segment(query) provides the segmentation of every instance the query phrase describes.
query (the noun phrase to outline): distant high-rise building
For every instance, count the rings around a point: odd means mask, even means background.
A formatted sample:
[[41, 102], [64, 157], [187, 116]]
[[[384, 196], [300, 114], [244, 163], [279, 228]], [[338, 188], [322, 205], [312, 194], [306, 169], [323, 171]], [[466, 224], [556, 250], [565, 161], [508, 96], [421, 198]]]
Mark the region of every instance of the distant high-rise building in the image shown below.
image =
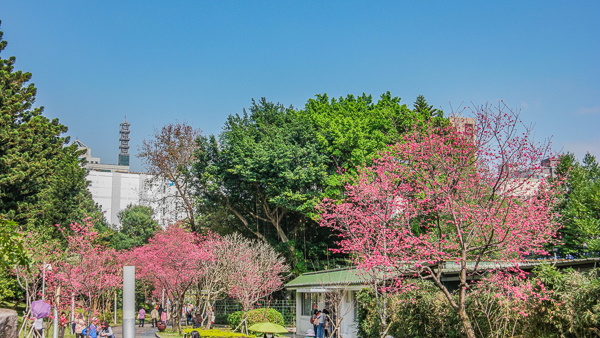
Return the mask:
[[71, 144], [77, 144], [77, 150], [81, 151], [80, 158], [83, 164], [88, 171], [86, 179], [90, 182], [88, 188], [94, 201], [101, 209], [108, 223], [120, 226], [118, 214], [129, 205], [142, 205], [151, 207], [154, 212], [153, 218], [163, 227], [186, 218], [186, 215], [178, 203], [177, 190], [168, 180], [157, 180], [151, 175], [142, 173], [130, 172], [129, 167], [129, 123], [125, 120], [120, 126], [120, 151], [117, 164], [104, 164], [99, 157], [93, 157], [91, 149], [78, 139]]
[[129, 136], [130, 132], [129, 128], [130, 124], [126, 120], [125, 116], [125, 121], [120, 124], [120, 147], [119, 145], [120, 152], [118, 158], [118, 165], [129, 166], [129, 155], [128, 151], [130, 147], [128, 143], [130, 140]]

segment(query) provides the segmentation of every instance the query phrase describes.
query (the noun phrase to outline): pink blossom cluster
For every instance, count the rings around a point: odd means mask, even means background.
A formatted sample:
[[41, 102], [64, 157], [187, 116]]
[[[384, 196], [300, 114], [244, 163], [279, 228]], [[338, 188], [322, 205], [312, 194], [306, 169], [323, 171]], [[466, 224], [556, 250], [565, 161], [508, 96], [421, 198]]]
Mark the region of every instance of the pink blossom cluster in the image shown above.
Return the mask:
[[340, 233], [339, 252], [349, 253], [357, 266], [364, 271], [373, 271], [382, 278], [404, 276], [430, 279], [439, 282], [444, 267], [454, 264], [460, 269], [463, 286], [467, 275], [483, 270], [482, 263], [494, 262], [498, 266], [515, 265], [530, 255], [545, 255], [547, 244], [557, 242], [556, 234], [559, 226], [554, 208], [557, 202], [559, 180], [538, 179], [534, 174], [539, 172], [541, 159], [551, 155], [549, 145], [534, 142], [528, 129], [520, 133], [518, 116], [502, 111], [492, 114], [488, 108], [474, 111], [477, 122], [475, 135], [465, 133], [451, 124], [445, 127], [415, 127], [397, 144], [389, 146], [371, 165], [360, 169], [346, 189], [345, 199], [337, 200], [324, 200], [319, 207], [321, 214], [320, 223]]

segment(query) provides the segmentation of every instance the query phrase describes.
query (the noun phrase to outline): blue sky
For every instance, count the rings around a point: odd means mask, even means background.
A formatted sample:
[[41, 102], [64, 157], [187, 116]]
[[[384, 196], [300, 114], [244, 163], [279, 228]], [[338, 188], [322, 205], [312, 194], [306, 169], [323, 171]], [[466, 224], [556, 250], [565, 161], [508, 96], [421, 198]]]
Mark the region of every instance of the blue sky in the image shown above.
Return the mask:
[[[520, 110], [524, 121], [534, 123], [537, 138], [553, 137], [554, 149], [575, 152], [580, 158], [587, 150], [600, 158], [600, 1], [397, 1], [389, 2], [345, 1], [341, 2], [239, 1], [5, 1], [0, 6], [1, 29], [9, 44], [2, 57], [17, 56], [16, 68], [33, 73], [33, 81], [38, 88], [37, 104], [45, 106], [47, 117], [56, 117], [69, 127], [69, 135], [87, 144], [106, 163], [116, 163], [118, 152], [118, 130], [125, 114], [132, 125], [132, 153], [157, 128], [176, 120], [189, 122], [207, 134], [218, 133], [229, 114], [240, 113], [253, 99], [261, 97], [300, 108], [318, 92], [336, 96], [367, 93], [377, 97], [387, 90], [411, 106], [418, 94], [423, 94], [431, 104], [449, 111], [451, 106], [503, 101]], [[138, 158], [132, 157], [132, 170], [143, 170]]]

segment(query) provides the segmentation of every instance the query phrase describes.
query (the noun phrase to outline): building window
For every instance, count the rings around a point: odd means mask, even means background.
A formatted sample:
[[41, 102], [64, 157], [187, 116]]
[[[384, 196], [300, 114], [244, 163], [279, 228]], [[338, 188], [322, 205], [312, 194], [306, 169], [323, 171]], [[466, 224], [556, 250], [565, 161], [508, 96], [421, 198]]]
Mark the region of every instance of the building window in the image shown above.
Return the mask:
[[347, 292], [349, 293], [349, 300], [350, 306], [352, 306], [353, 317], [356, 321], [358, 317], [357, 314], [358, 303], [357, 300], [357, 293], [356, 291]]
[[312, 315], [313, 309], [316, 309], [317, 303], [317, 299], [316, 294], [306, 293], [301, 293], [302, 315], [304, 316], [308, 316]]

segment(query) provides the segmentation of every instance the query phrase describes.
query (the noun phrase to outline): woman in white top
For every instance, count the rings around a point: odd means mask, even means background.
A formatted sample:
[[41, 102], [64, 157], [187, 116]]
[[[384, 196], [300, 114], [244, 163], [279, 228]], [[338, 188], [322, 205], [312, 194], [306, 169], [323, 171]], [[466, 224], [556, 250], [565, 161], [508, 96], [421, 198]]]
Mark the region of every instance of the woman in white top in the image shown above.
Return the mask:
[[43, 318], [36, 318], [34, 321], [33, 325], [35, 330], [39, 336], [37, 337], [42, 337], [43, 335]]

